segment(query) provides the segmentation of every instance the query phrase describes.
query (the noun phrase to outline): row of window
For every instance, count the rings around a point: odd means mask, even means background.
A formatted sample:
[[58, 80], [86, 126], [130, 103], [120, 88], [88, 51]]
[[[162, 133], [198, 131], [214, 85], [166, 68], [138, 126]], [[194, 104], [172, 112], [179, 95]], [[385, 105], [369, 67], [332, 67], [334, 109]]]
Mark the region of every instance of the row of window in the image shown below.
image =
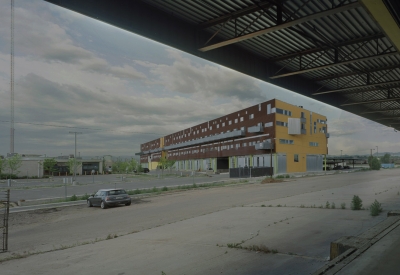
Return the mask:
[[292, 112], [290, 111], [278, 108], [275, 108], [276, 110], [275, 109], [276, 113], [277, 113], [289, 116], [292, 116]]

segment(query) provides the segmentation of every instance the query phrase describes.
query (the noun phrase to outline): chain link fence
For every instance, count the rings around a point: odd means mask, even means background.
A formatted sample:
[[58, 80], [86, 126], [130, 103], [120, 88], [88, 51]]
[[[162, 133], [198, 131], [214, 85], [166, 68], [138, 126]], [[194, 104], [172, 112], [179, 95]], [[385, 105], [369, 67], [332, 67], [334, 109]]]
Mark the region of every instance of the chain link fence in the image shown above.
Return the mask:
[[0, 221], [1, 245], [0, 252], [6, 252], [8, 249], [8, 222], [9, 216], [10, 196], [10, 190], [8, 189], [9, 190], [4, 190], [0, 191]]

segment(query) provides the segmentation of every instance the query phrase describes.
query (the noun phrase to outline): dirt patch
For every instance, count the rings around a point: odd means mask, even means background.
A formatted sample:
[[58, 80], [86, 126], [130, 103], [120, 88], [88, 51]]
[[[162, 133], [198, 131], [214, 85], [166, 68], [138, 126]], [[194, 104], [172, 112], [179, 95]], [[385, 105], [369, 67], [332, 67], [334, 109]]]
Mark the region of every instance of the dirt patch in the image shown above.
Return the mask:
[[272, 183], [276, 183], [283, 182], [283, 181], [282, 179], [266, 178], [260, 182], [263, 184]]

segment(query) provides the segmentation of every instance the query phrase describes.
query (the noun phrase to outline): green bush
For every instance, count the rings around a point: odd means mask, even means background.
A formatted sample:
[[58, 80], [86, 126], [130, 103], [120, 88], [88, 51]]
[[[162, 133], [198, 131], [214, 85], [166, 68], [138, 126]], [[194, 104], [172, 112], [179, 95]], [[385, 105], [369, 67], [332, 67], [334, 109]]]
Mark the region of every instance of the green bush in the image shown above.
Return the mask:
[[17, 175], [13, 174], [12, 173], [10, 177], [10, 174], [0, 174], [0, 179], [11, 179], [9, 178], [13, 179], [17, 179], [18, 178]]
[[285, 176], [283, 175], [280, 175], [276, 176], [276, 178], [285, 178]]
[[380, 170], [381, 166], [381, 164], [378, 158], [374, 157], [371, 162], [371, 169], [374, 170]]
[[77, 201], [78, 199], [76, 195], [74, 194], [75, 195], [71, 196], [70, 201]]
[[161, 190], [162, 191], [168, 191], [168, 187], [164, 186]]
[[331, 208], [334, 209], [336, 208], [335, 204], [336, 203], [332, 202]]
[[90, 194], [89, 196], [86, 192], [85, 195], [82, 196], [81, 195], [80, 200], [87, 200], [90, 196]]
[[376, 216], [383, 211], [381, 204], [376, 200], [375, 199], [374, 203], [372, 203], [369, 209], [370, 209], [370, 212], [371, 216]]
[[285, 178], [290, 178], [290, 176], [291, 175], [287, 174], [286, 173]]
[[346, 203], [342, 203], [341, 205], [341, 209], [346, 209]]
[[362, 206], [362, 201], [359, 196], [355, 195], [354, 194], [351, 204], [351, 209], [354, 210], [361, 210]]
[[330, 204], [329, 201], [327, 201], [325, 207], [325, 208], [329, 209], [330, 208]]

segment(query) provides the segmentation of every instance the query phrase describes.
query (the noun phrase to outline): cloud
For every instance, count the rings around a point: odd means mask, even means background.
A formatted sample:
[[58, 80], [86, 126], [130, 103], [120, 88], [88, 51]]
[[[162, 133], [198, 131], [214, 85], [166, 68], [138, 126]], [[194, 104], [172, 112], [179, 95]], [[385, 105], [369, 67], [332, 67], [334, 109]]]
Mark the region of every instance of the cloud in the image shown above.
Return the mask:
[[200, 96], [203, 98], [235, 98], [244, 101], [258, 102], [266, 100], [258, 81], [240, 73], [232, 70], [208, 63], [203, 64], [199, 63], [195, 63], [190, 59], [178, 51], [173, 49], [168, 49], [167, 52], [170, 58], [174, 62], [170, 65], [166, 64], [158, 64], [142, 61], [135, 61], [137, 64], [149, 69], [152, 75], [159, 79], [160, 83], [171, 91], [178, 92], [182, 94]]

